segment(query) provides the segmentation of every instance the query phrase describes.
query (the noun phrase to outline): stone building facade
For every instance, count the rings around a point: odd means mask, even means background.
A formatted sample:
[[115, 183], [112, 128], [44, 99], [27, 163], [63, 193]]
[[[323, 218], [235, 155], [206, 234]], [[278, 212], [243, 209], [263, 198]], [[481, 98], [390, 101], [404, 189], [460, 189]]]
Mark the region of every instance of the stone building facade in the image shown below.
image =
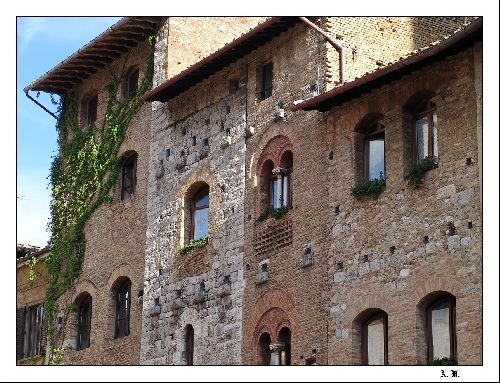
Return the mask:
[[[154, 104], [150, 174], [160, 168], [159, 178], [150, 176], [150, 200], [146, 262], [146, 281], [141, 362], [157, 364], [233, 364], [287, 363], [296, 364], [362, 364], [362, 327], [374, 314], [385, 313], [386, 364], [426, 364], [425, 310], [435, 298], [451, 294], [456, 305], [456, 343], [469, 344], [481, 339], [480, 301], [481, 271], [481, 235], [473, 238], [471, 231], [449, 236], [437, 230], [441, 225], [469, 223], [481, 233], [478, 167], [466, 167], [470, 182], [459, 187], [451, 171], [440, 170], [449, 161], [457, 166], [467, 158], [477, 162], [477, 137], [463, 126], [465, 141], [456, 146], [457, 132], [452, 135], [444, 106], [461, 96], [475, 91], [474, 66], [471, 62], [471, 49], [466, 50], [447, 77], [440, 73], [450, 60], [437, 64], [426, 74], [415, 70], [383, 88], [326, 112], [292, 112], [297, 102], [335, 88], [338, 81], [338, 55], [315, 30], [293, 21], [273, 36], [271, 27], [279, 28], [285, 21], [263, 24], [234, 44], [211, 56], [146, 95]], [[345, 79], [353, 80], [397, 60], [427, 50], [435, 41], [455, 33], [469, 18], [380, 18], [356, 19], [331, 17], [315, 19], [316, 24], [333, 34], [355, 53], [346, 55]], [[448, 98], [437, 105], [440, 125], [439, 147], [443, 163], [425, 177], [444, 172], [426, 197], [408, 187], [402, 176], [409, 163], [406, 126], [402, 122], [405, 102], [426, 92]], [[377, 201], [356, 201], [349, 192], [359, 179], [355, 126], [369, 113], [384, 115], [380, 122], [387, 128], [386, 157], [387, 188]], [[181, 245], [186, 243], [190, 197], [200, 181], [210, 185], [210, 207], [208, 243], [202, 251], [178, 252]], [[287, 213], [281, 219], [259, 217], [270, 204], [269, 179], [283, 180], [286, 175], [292, 179], [293, 197]], [[466, 348], [452, 356], [466, 364], [481, 364], [480, 348]], [[476, 126], [476, 100], [458, 100], [453, 107], [471, 112], [462, 119]], [[272, 93], [261, 97], [262, 72], [272, 64]], [[219, 292], [229, 283], [230, 294], [221, 299]], [[237, 170], [244, 154], [245, 178]], [[204, 300], [197, 299], [202, 281]], [[449, 257], [459, 251], [464, 260]], [[445, 266], [453, 276], [441, 274]], [[472, 323], [469, 313], [479, 319]], [[243, 227], [244, 239], [237, 235]], [[223, 160], [228, 152], [232, 161]]]
[[[340, 83], [339, 54], [320, 32], [295, 17], [257, 18], [169, 18], [154, 21], [156, 33], [154, 88], [142, 98], [147, 101], [132, 124], [120, 153], [137, 152], [137, 187], [131, 198], [121, 202], [118, 184], [113, 204], [99, 208], [86, 228], [87, 248], [81, 276], [75, 287], [63, 296], [60, 304], [79, 303], [85, 292], [92, 296], [91, 339], [89, 348], [67, 352], [67, 364], [372, 364], [425, 364], [434, 354], [429, 339], [437, 344], [441, 339], [431, 325], [439, 307], [448, 313], [449, 356], [462, 364], [482, 364], [482, 315], [481, 126], [482, 74], [481, 20], [463, 17], [317, 17], [310, 20], [344, 48], [344, 83]], [[440, 162], [425, 174], [421, 188], [409, 187], [403, 175], [413, 161], [412, 127], [423, 101], [432, 106], [425, 115], [438, 120], [434, 154]], [[366, 141], [374, 134], [384, 144], [383, 169], [385, 188], [377, 198], [354, 199], [350, 190], [366, 177]], [[130, 281], [130, 335], [114, 338], [116, 283], [127, 277]], [[81, 81], [82, 97], [109, 81], [104, 69]], [[126, 64], [143, 69], [148, 45], [144, 38], [131, 51]], [[67, 323], [60, 337], [74, 350], [76, 315], [60, 315]], [[123, 67], [125, 56], [112, 60], [111, 67]], [[106, 102], [99, 92], [98, 111]]]

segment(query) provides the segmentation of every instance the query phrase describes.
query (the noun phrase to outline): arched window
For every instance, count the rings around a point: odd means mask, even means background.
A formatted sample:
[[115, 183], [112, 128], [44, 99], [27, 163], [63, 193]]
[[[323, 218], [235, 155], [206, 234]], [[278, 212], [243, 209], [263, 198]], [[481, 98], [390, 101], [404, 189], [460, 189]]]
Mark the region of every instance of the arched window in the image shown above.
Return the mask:
[[96, 122], [97, 118], [98, 94], [95, 94], [89, 98], [86, 104], [86, 124], [89, 125]]
[[191, 238], [195, 240], [208, 237], [208, 228], [209, 206], [209, 187], [207, 184], [203, 184], [193, 197], [191, 201]]
[[78, 305], [78, 330], [77, 345], [77, 349], [80, 350], [90, 347], [91, 320], [92, 310], [92, 298], [90, 294], [85, 294], [80, 301]]
[[418, 163], [427, 157], [435, 163], [439, 162], [438, 161], [437, 123], [436, 105], [429, 100], [428, 96], [415, 106], [413, 110], [413, 157], [415, 162]]
[[129, 98], [134, 97], [136, 93], [138, 88], [139, 76], [139, 70], [140, 69], [136, 68], [131, 70], [126, 78], [126, 82], [125, 86], [126, 88], [124, 94], [125, 98]]
[[131, 282], [129, 278], [123, 277], [116, 283], [115, 292], [115, 303], [116, 307], [115, 322], [115, 338], [118, 338], [130, 335], [130, 316], [131, 294]]
[[186, 365], [193, 365], [194, 357], [194, 331], [193, 326], [189, 324], [186, 328], [185, 333], [185, 357]]
[[280, 354], [280, 365], [291, 365], [291, 330], [287, 327], [283, 327], [278, 334], [278, 341], [281, 347]]
[[131, 197], [135, 193], [136, 187], [136, 179], [137, 157], [137, 153], [132, 152], [125, 156], [122, 167], [122, 172], [121, 179], [122, 177], [121, 188], [121, 199], [125, 200]]
[[359, 134], [355, 143], [357, 155], [356, 161], [360, 175], [359, 179], [368, 180], [381, 179], [385, 179], [385, 127], [380, 121], [383, 115], [378, 113], [373, 113], [364, 117], [357, 125], [355, 131]]
[[271, 354], [270, 349], [271, 339], [270, 335], [266, 332], [260, 336], [259, 341], [259, 347], [261, 359], [261, 365], [270, 365]]
[[456, 359], [456, 345], [455, 306], [455, 297], [447, 293], [440, 296], [429, 303], [426, 309], [428, 360], [430, 363], [435, 359], [445, 358]]
[[388, 335], [387, 326], [387, 314], [383, 311], [379, 310], [367, 318], [362, 325], [362, 362], [366, 365], [388, 365], [387, 337]]
[[[285, 151], [281, 157], [280, 162], [280, 166], [272, 168], [269, 182], [270, 198], [270, 206], [275, 209], [280, 208], [285, 206], [290, 207], [292, 206], [292, 182], [293, 160], [293, 155], [291, 151]], [[266, 163], [262, 171], [267, 172]]]

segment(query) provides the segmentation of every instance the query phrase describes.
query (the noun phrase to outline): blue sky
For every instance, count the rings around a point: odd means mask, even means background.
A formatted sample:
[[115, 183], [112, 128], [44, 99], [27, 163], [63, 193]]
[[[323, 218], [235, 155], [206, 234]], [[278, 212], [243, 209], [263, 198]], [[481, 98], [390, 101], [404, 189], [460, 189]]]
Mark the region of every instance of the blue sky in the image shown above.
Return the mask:
[[[51, 157], [56, 153], [57, 145], [56, 140], [55, 119], [26, 97], [22, 89], [73, 53], [120, 19], [119, 17], [17, 17], [17, 24], [17, 181], [17, 230], [17, 243], [26, 243], [42, 246], [46, 245], [50, 235], [46, 230], [49, 214], [50, 192], [47, 188]], [[51, 110], [55, 111], [55, 107], [47, 94], [41, 93], [38, 100]], [[29, 92], [34, 97], [36, 92]]]

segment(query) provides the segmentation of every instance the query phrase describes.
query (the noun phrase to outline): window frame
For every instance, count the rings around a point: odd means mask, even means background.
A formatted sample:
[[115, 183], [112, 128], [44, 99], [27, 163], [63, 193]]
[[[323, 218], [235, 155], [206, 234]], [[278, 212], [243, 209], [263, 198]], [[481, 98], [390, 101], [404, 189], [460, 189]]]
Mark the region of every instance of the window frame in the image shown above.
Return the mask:
[[369, 316], [362, 324], [362, 365], [369, 365], [368, 354], [368, 328], [369, 324], [378, 319], [382, 318], [383, 322], [384, 342], [384, 365], [388, 365], [388, 314], [384, 311], [379, 311]]
[[[88, 293], [81, 301], [78, 307], [77, 330], [78, 328], [77, 339], [77, 350], [82, 350], [90, 347], [91, 341], [90, 343], [91, 328], [92, 306], [92, 296]], [[84, 327], [87, 323], [83, 323], [82, 318], [82, 309], [87, 302], [88, 306], [87, 312], [88, 318], [86, 318], [88, 322], [88, 327], [87, 328], [88, 334], [85, 334], [88, 338], [88, 344], [84, 347], [82, 347], [82, 338], [84, 334]]]
[[457, 360], [457, 345], [456, 322], [456, 298], [450, 294], [445, 295], [432, 301], [426, 308], [426, 319], [427, 341], [427, 358], [428, 362], [432, 362], [434, 360], [432, 322], [432, 310], [436, 307], [447, 301], [449, 302], [449, 326], [448, 326], [450, 342], [450, 358]]
[[[115, 300], [115, 326], [114, 339], [125, 337], [130, 335], [130, 322], [131, 300], [131, 286], [132, 284], [129, 278], [126, 278], [118, 284], [115, 290], [114, 296]], [[126, 301], [125, 326], [125, 330], [123, 334], [120, 334], [120, 322], [123, 318], [120, 318], [120, 302]], [[126, 287], [126, 293], [127, 295], [125, 300], [120, 300], [120, 295]]]
[[[196, 226], [195, 217], [195, 213], [197, 210], [208, 209], [207, 222], [207, 238], [208, 236], [208, 229], [210, 209], [209, 207], [210, 203], [210, 188], [207, 183], [199, 188], [191, 199], [190, 206], [190, 219], [191, 223], [190, 232], [190, 239], [195, 240], [194, 236], [195, 232], [195, 224]], [[197, 202], [206, 196], [208, 197], [208, 204], [197, 207], [196, 204]], [[206, 237], [201, 237], [199, 240]]]
[[[385, 125], [376, 120], [373, 124], [376, 124], [376, 129], [372, 132], [368, 134], [363, 134], [363, 177], [367, 182], [369, 179], [369, 168], [370, 164], [369, 159], [369, 142], [378, 140], [383, 137], [384, 147], [384, 180], [386, 177], [386, 153], [385, 130]], [[379, 179], [379, 177], [376, 178]]]
[[[418, 163], [417, 152], [418, 152], [416, 135], [417, 131], [416, 122], [423, 118], [427, 118], [427, 128], [428, 148], [427, 155], [423, 158], [427, 157], [432, 160], [433, 167], [438, 167], [438, 156], [435, 162], [434, 155], [434, 138], [433, 117], [435, 113], [437, 116], [437, 107], [434, 103], [430, 101], [430, 98], [426, 98], [424, 111], [420, 112], [413, 113], [412, 118], [412, 155], [413, 163], [416, 164]], [[436, 136], [437, 134], [437, 127], [436, 129]], [[414, 109], [418, 110], [418, 107]]]
[[[136, 191], [137, 177], [137, 158], [138, 156], [136, 152], [133, 152], [125, 158], [122, 165], [121, 174], [121, 185], [120, 196], [122, 201], [125, 201], [129, 199], [134, 195]], [[127, 191], [124, 185], [125, 176], [132, 172], [132, 184], [126, 188], [132, 190]], [[132, 162], [131, 170], [126, 173], [127, 165]], [[128, 195], [124, 194], [128, 192]]]

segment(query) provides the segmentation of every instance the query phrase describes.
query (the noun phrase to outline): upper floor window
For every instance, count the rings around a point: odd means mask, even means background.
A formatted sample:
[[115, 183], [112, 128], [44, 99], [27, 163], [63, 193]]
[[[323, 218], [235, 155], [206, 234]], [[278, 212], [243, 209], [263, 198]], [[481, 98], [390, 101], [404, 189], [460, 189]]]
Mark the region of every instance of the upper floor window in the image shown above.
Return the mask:
[[90, 294], [86, 294], [81, 300], [78, 306], [78, 328], [77, 349], [80, 350], [90, 347], [91, 318], [92, 312], [92, 297]]
[[96, 95], [91, 96], [87, 103], [86, 104], [86, 124], [89, 125], [95, 123], [97, 119], [98, 94], [94, 94]]
[[444, 358], [456, 359], [456, 338], [455, 315], [455, 297], [449, 293], [436, 299], [429, 304], [426, 309], [427, 331], [428, 357], [429, 362], [435, 359]]
[[257, 71], [257, 77], [259, 96], [260, 100], [264, 100], [272, 95], [273, 71], [273, 63], [267, 63], [267, 64], [260, 66]]
[[117, 285], [115, 289], [115, 302], [116, 306], [115, 321], [115, 338], [118, 338], [130, 335], [130, 316], [131, 294], [131, 280], [125, 277], [122, 280], [118, 281]]
[[377, 311], [363, 322], [362, 327], [362, 360], [364, 365], [388, 365], [387, 340], [387, 314], [383, 311]]
[[208, 228], [209, 206], [209, 186], [205, 183], [195, 194], [191, 201], [191, 238], [195, 240], [208, 237]]
[[133, 152], [125, 156], [122, 167], [122, 172], [121, 179], [122, 177], [121, 188], [121, 199], [125, 200], [131, 197], [135, 193], [136, 187], [136, 179], [137, 157], [137, 153]]
[[413, 157], [415, 162], [418, 163], [427, 157], [437, 164], [438, 160], [437, 124], [436, 105], [431, 102], [429, 98], [426, 98], [418, 103], [413, 110]]
[[21, 358], [26, 358], [35, 356], [41, 354], [42, 340], [43, 316], [44, 316], [43, 303], [23, 308], [23, 317], [22, 322], [23, 326], [22, 331], [22, 343]]
[[126, 88], [125, 97], [128, 98], [134, 97], [136, 93], [138, 88], [139, 80], [139, 69], [137, 68], [131, 71], [128, 75], [126, 79]]
[[379, 113], [366, 115], [354, 129], [358, 134], [355, 144], [358, 153], [357, 155], [356, 162], [359, 168], [359, 179], [368, 180], [385, 179], [385, 126], [379, 121], [383, 116]]
[[184, 353], [185, 353], [184, 357], [185, 359], [186, 365], [193, 365], [194, 361], [194, 331], [193, 326], [189, 324], [186, 328], [185, 331], [185, 349]]
[[271, 207], [275, 208], [285, 207], [283, 206], [292, 207], [292, 183], [293, 161], [293, 155], [291, 151], [287, 151], [281, 155], [280, 166], [276, 167], [272, 169], [272, 177], [270, 181], [270, 195]]

